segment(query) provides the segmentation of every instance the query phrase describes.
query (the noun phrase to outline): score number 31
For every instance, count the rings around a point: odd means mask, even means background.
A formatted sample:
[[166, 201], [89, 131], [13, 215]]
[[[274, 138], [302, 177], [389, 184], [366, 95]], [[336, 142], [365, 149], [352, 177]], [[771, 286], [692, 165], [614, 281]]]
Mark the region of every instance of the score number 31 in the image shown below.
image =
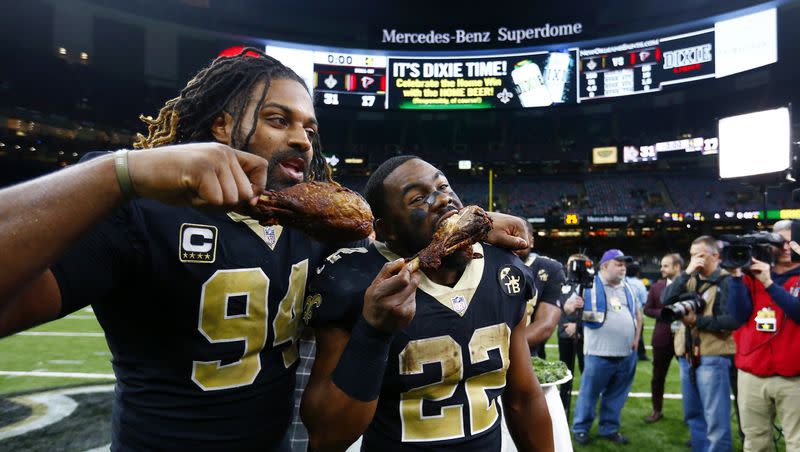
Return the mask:
[[[339, 100], [338, 93], [323, 93], [323, 103], [326, 105], [339, 105]], [[361, 104], [362, 107], [372, 107], [375, 102], [375, 95], [362, 95], [361, 98], [362, 101]]]

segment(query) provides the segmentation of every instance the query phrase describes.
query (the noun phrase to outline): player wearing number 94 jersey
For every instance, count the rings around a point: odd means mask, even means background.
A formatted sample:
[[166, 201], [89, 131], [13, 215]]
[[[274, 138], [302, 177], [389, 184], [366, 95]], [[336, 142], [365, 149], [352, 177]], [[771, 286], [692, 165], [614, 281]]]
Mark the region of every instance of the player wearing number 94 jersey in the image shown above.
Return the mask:
[[[41, 253], [50, 256], [75, 241], [39, 278], [24, 285], [26, 289], [9, 305], [0, 294], [0, 336], [91, 305], [104, 330], [117, 380], [112, 415], [112, 450], [288, 450], [285, 439], [292, 412], [297, 352], [295, 345], [308, 272], [329, 252], [297, 230], [261, 227], [255, 220], [225, 211], [240, 210], [266, 188], [277, 190], [308, 179], [324, 180], [328, 172], [316, 139], [317, 125], [312, 100], [301, 78], [285, 66], [255, 49], [247, 49], [235, 57], [221, 57], [194, 77], [178, 98], [169, 100], [156, 119], [148, 118], [149, 137], [141, 137], [139, 145], [151, 149], [132, 151], [121, 159], [129, 162], [128, 191], [135, 189], [142, 198], [122, 200], [123, 179], [112, 179], [119, 158], [102, 154], [65, 171], [72, 176], [68, 182], [46, 184], [49, 192], [80, 183], [95, 188], [50, 201], [36, 198], [35, 222], [48, 225], [47, 235], [20, 241], [31, 249], [54, 236], [69, 236]], [[196, 209], [185, 205], [217, 205], [217, 211]], [[75, 207], [72, 219], [61, 207], [68, 204]], [[76, 233], [73, 223], [84, 225]]]
[[310, 285], [303, 318], [316, 330], [317, 354], [301, 408], [312, 448], [336, 450], [345, 448], [363, 434], [363, 450], [429, 450], [488, 451], [501, 449], [500, 408], [497, 399], [501, 394], [510, 429], [519, 450], [552, 450], [552, 429], [542, 391], [533, 373], [524, 333], [526, 300], [532, 295], [533, 275], [515, 255], [486, 244], [475, 244], [473, 250], [485, 257], [471, 260], [462, 252], [444, 258], [441, 270], [411, 273], [400, 256], [410, 256], [429, 243], [437, 224], [463, 206], [442, 173], [429, 164], [411, 155], [389, 159], [373, 173], [365, 191], [376, 219], [377, 239], [369, 247], [343, 249], [327, 258]]

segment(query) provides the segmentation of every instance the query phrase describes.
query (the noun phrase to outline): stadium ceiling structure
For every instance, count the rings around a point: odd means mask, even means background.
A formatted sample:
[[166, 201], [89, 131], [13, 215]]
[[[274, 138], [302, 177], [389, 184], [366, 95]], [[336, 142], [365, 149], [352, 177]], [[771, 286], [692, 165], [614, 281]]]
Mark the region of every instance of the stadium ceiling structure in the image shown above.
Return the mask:
[[586, 37], [610, 36], [688, 21], [769, 2], [762, 0], [730, 0], [723, 2], [711, 0], [675, 0], [668, 2], [653, 0], [614, 0], [599, 2], [588, 2], [584, 0], [540, 1], [512, 1], [499, 5], [487, 3], [423, 2], [367, 2], [360, 0], [321, 1], [233, 0], [84, 0], [101, 6], [156, 19], [223, 32], [301, 42], [360, 48], [381, 48], [374, 38], [375, 31], [384, 27], [404, 27], [418, 29], [457, 27], [465, 28], [507, 26], [536, 26], [547, 23], [582, 22]]

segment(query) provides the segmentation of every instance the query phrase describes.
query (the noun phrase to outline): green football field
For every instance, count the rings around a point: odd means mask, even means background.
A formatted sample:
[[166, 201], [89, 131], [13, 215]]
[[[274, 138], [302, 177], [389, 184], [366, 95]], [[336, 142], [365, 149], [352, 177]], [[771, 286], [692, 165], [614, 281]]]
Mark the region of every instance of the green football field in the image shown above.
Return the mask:
[[[91, 309], [86, 308], [65, 318], [7, 338], [0, 340], [0, 401], [17, 393], [32, 392], [60, 387], [91, 384], [108, 384], [113, 382], [113, 374], [110, 362], [110, 354], [100, 327]], [[648, 362], [639, 362], [631, 394], [623, 410], [622, 431], [631, 441], [630, 449], [647, 448], [648, 452], [663, 451], [688, 450], [685, 445], [689, 437], [688, 430], [682, 421], [678, 364], [673, 361], [667, 378], [663, 420], [655, 424], [646, 424], [642, 419], [652, 411], [649, 395], [652, 364]], [[576, 451], [606, 451], [619, 450], [619, 446], [595, 437], [587, 447], [576, 446]], [[555, 337], [549, 341], [547, 351], [548, 359], [553, 360], [559, 358]], [[649, 345], [653, 324], [653, 319], [646, 319], [645, 330], [645, 342]], [[735, 450], [741, 450], [741, 443], [736, 432], [736, 420], [735, 415], [733, 421]], [[0, 439], [0, 450], [5, 450], [9, 444]], [[782, 439], [779, 443], [779, 450], [784, 450]], [[576, 366], [576, 381], [579, 381], [579, 372]], [[596, 424], [592, 434], [596, 434]], [[577, 383], [573, 389], [579, 389]]]

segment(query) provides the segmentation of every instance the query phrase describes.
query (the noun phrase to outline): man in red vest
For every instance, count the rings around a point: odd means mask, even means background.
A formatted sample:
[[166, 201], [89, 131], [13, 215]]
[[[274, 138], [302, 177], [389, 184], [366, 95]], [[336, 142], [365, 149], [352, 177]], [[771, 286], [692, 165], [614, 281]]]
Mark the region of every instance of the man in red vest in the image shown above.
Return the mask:
[[738, 369], [738, 399], [742, 429], [745, 435], [744, 451], [774, 451], [772, 428], [777, 414], [781, 422], [787, 450], [800, 450], [800, 301], [797, 294], [800, 289], [800, 264], [791, 262], [791, 221], [785, 220], [775, 224], [774, 231], [782, 235], [786, 241], [779, 253], [774, 266], [754, 259], [748, 274], [740, 278], [733, 278], [729, 309], [734, 317], [741, 322], [745, 322], [733, 335], [736, 342], [735, 364]]

